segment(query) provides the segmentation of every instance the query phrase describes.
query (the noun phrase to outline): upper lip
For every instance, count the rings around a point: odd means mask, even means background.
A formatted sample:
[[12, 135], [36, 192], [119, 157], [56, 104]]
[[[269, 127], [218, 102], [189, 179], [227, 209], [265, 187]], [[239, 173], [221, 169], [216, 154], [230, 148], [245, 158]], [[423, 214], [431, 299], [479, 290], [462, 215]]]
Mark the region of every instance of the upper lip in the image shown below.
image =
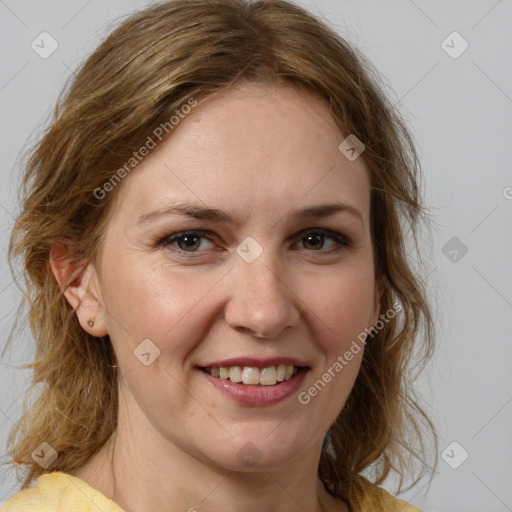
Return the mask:
[[247, 367], [253, 367], [264, 368], [283, 364], [286, 365], [291, 365], [299, 367], [308, 367], [309, 365], [305, 362], [296, 358], [286, 357], [259, 358], [253, 357], [238, 357], [225, 360], [210, 362], [201, 366], [202, 368], [219, 367], [232, 367], [236, 366]]

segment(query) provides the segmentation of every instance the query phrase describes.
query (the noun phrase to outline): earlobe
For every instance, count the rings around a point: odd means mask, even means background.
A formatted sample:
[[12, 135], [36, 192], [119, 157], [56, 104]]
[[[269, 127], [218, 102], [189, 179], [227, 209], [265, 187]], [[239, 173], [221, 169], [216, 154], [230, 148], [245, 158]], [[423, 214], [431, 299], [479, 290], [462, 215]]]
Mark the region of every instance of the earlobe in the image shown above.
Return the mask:
[[94, 267], [91, 263], [86, 265], [83, 261], [76, 262], [70, 259], [68, 249], [63, 243], [55, 243], [51, 248], [49, 260], [52, 272], [65, 297], [75, 311], [83, 329], [95, 337], [102, 337], [108, 334], [102, 302], [98, 284], [97, 275]]

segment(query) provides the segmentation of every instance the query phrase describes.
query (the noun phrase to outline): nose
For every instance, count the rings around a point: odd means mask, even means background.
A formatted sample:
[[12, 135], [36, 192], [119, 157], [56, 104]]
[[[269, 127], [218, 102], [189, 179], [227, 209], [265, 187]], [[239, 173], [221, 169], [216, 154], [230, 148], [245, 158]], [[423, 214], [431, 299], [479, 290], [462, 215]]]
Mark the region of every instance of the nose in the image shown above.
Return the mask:
[[258, 338], [275, 339], [284, 329], [297, 325], [300, 320], [300, 300], [293, 291], [290, 284], [285, 282], [285, 278], [280, 266], [268, 251], [264, 251], [253, 263], [248, 263], [240, 258], [230, 273], [230, 285], [231, 297], [225, 309], [225, 321], [234, 329], [242, 333]]

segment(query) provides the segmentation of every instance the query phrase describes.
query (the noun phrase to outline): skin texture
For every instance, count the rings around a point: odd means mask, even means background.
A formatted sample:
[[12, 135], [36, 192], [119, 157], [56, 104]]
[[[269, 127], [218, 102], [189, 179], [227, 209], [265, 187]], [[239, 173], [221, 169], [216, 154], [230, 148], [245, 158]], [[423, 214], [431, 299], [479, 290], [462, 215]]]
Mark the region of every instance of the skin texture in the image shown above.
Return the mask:
[[[145, 158], [117, 187], [115, 202], [100, 255], [65, 292], [84, 329], [96, 336], [110, 335], [118, 361], [120, 406], [116, 436], [89, 463], [73, 472], [129, 511], [185, 510], [253, 512], [255, 501], [261, 510], [285, 512], [290, 511], [349, 510], [343, 502], [330, 496], [316, 476], [323, 437], [344, 405], [359, 370], [363, 349], [306, 405], [299, 403], [296, 393], [281, 403], [262, 407], [244, 407], [219, 392], [196, 366], [233, 357], [295, 357], [306, 361], [310, 368], [299, 390], [305, 391], [343, 355], [362, 331], [378, 319], [378, 287], [375, 280], [370, 228], [370, 185], [368, 171], [361, 157], [351, 162], [337, 148], [344, 138], [324, 102], [309, 93], [288, 87], [245, 84], [231, 88], [191, 112], [172, 132], [172, 136]], [[234, 224], [177, 215], [158, 217], [137, 225], [137, 219], [148, 212], [170, 206], [178, 200], [227, 211], [236, 219]], [[293, 210], [334, 201], [347, 202], [359, 211], [362, 219], [345, 212], [325, 218], [292, 219]], [[188, 259], [184, 241], [159, 247], [159, 241], [177, 232], [200, 229], [210, 231]], [[264, 250], [250, 265], [236, 253], [236, 248], [250, 235]], [[308, 238], [307, 229], [326, 228], [346, 236], [352, 246], [329, 252], [337, 243], [328, 236]], [[147, 367], [133, 353], [144, 339], [151, 339], [161, 354]], [[262, 458], [249, 468], [236, 454], [250, 441]], [[51, 263], [56, 278], [62, 283], [72, 268], [64, 259]], [[94, 317], [93, 328], [86, 323]]]

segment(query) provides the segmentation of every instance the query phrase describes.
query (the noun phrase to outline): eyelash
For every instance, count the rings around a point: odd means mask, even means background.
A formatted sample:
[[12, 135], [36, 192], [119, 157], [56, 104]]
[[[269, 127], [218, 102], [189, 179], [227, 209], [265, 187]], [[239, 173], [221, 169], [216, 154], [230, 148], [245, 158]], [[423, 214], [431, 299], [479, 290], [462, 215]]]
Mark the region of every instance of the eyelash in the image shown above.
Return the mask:
[[[314, 253], [320, 252], [323, 255], [330, 255], [338, 253], [347, 248], [352, 247], [348, 239], [339, 233], [330, 230], [319, 228], [312, 228], [301, 232], [301, 236], [298, 241], [302, 240], [308, 236], [321, 236], [330, 238], [338, 245], [326, 250], [309, 250]], [[172, 234], [162, 239], [157, 243], [157, 247], [167, 248], [177, 241], [181, 238], [187, 236], [206, 238], [211, 241], [212, 241], [208, 235], [212, 232], [201, 230], [189, 230]], [[185, 251], [181, 249], [172, 247], [172, 250], [184, 258], [197, 258], [196, 254], [201, 253], [206, 251]], [[314, 255], [314, 257], [322, 257], [320, 254], [320, 256]]]

